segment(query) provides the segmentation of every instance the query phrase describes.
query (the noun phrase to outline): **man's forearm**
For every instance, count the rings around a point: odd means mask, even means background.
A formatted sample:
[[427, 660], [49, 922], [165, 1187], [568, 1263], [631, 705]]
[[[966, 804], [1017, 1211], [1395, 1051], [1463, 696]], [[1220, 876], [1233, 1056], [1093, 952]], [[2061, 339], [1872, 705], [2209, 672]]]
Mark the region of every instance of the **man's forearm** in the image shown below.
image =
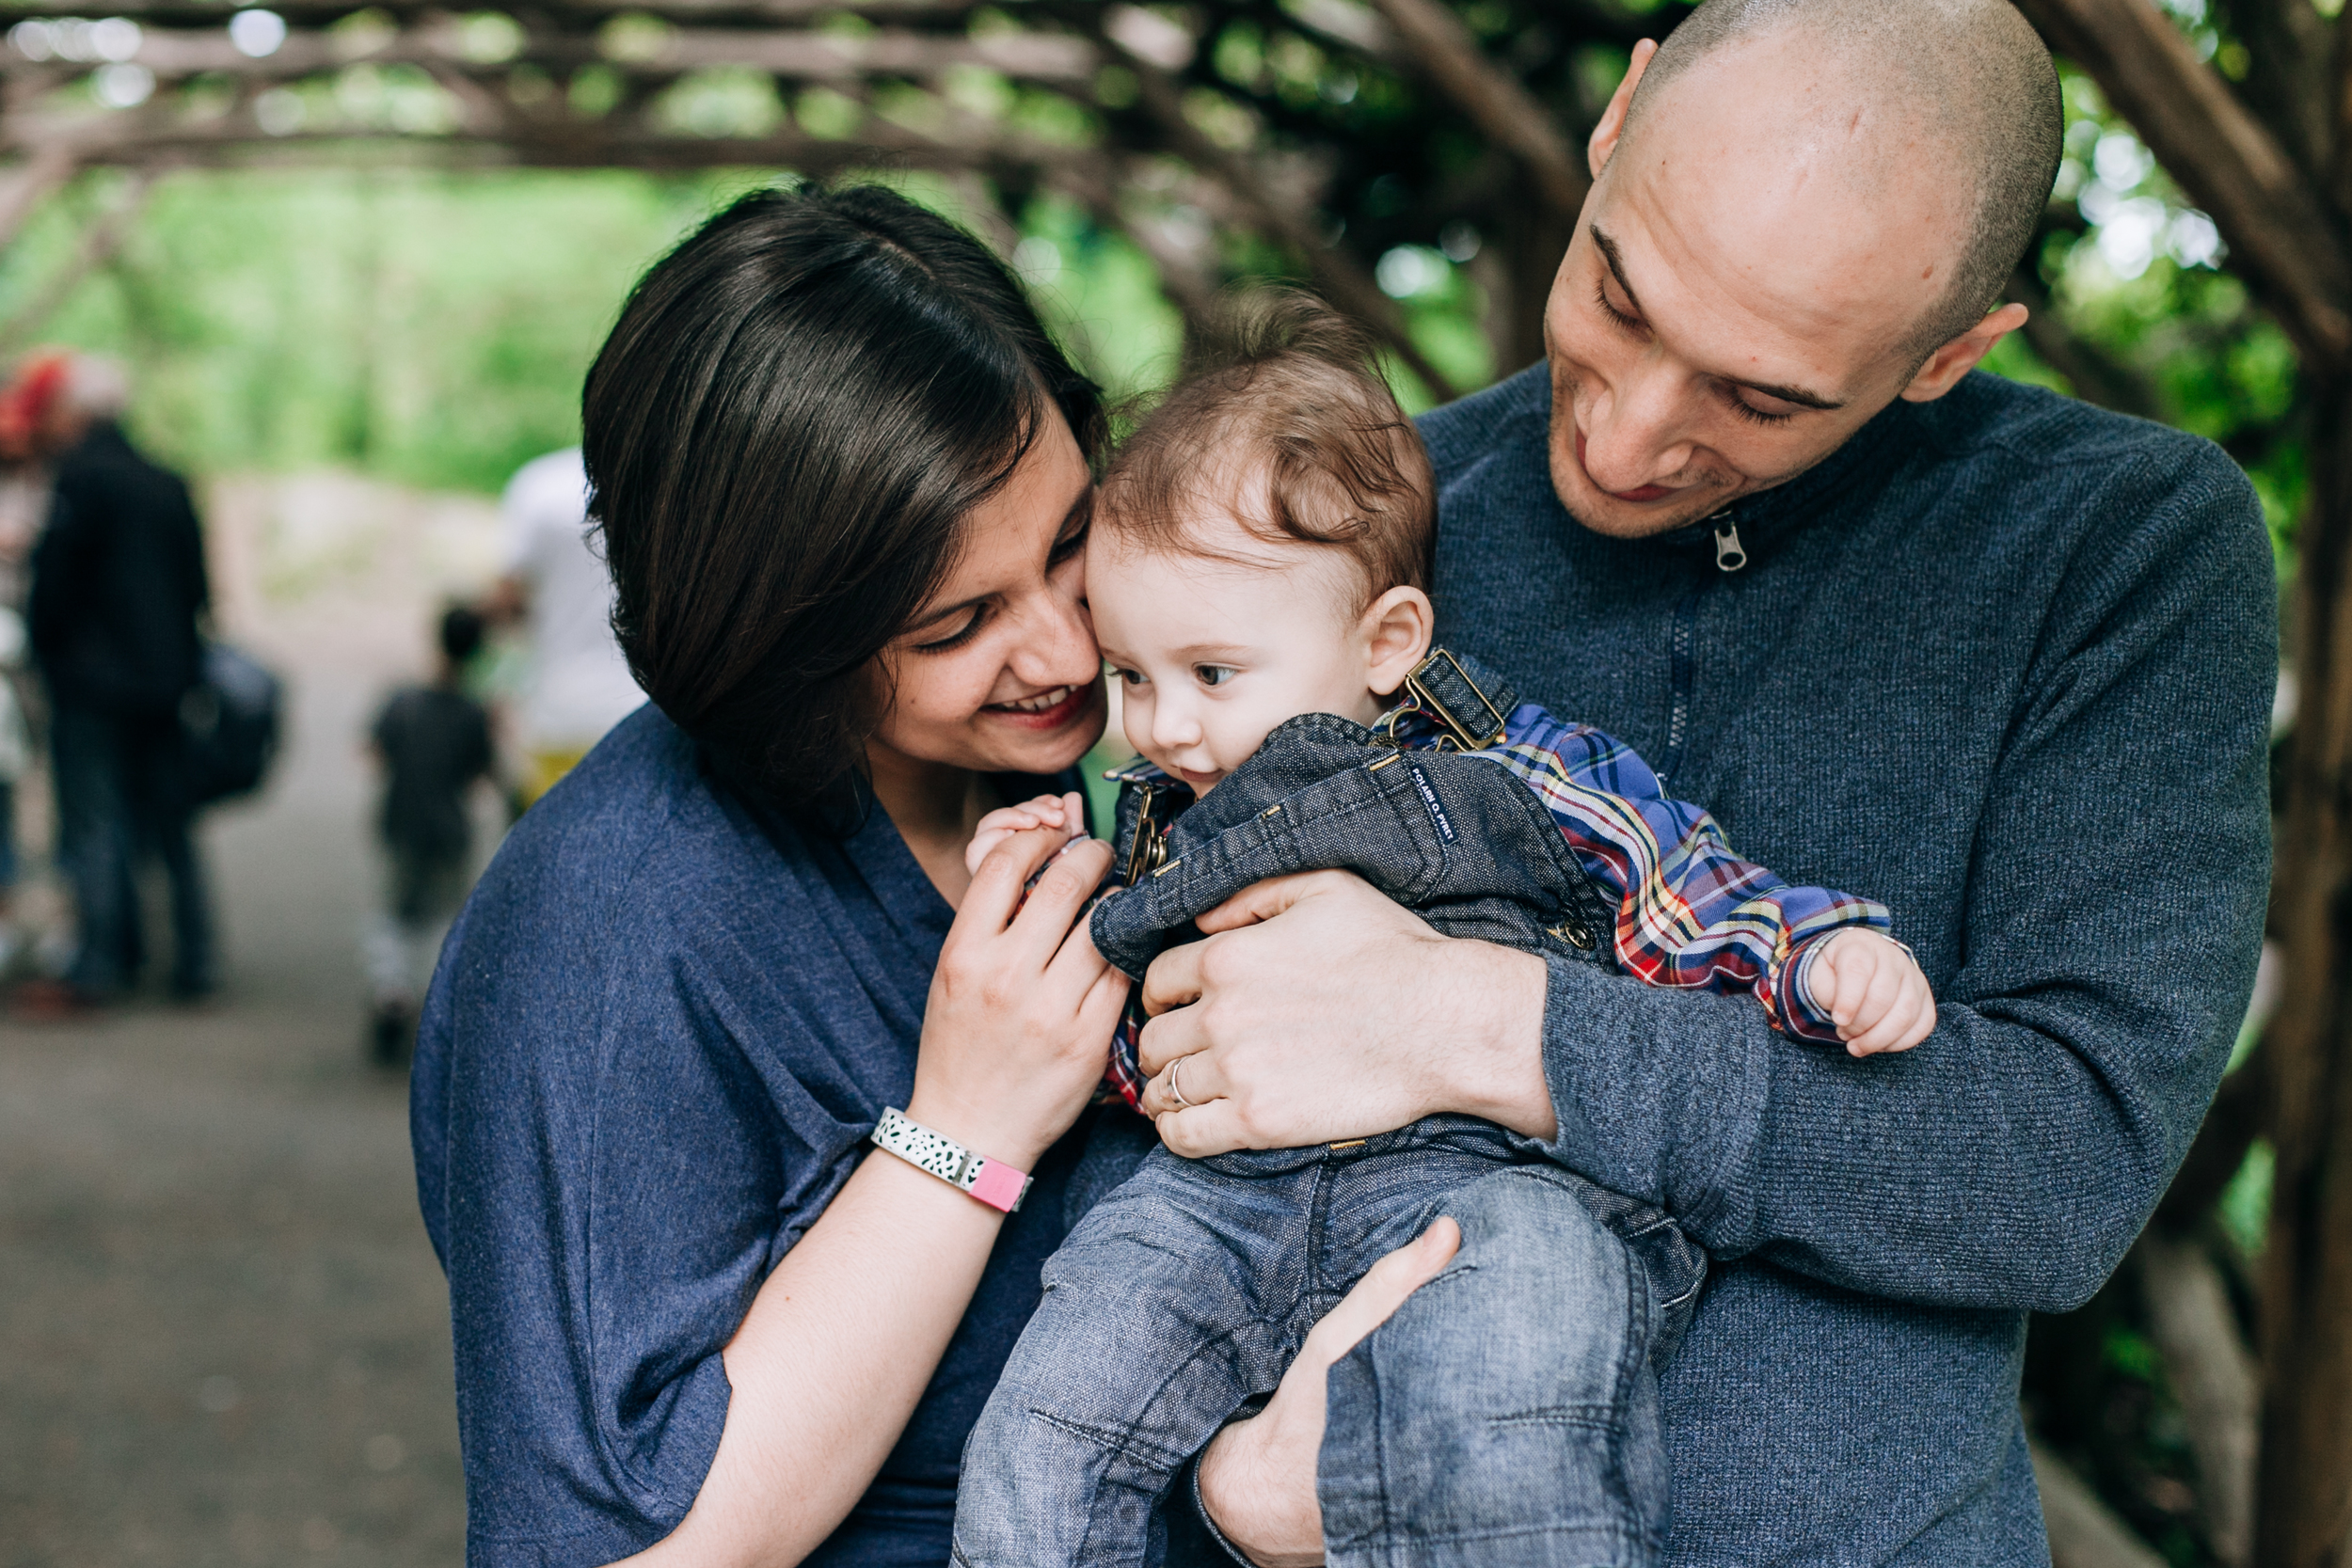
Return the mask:
[[1435, 1108], [1480, 1117], [1548, 1144], [1557, 1135], [1556, 1113], [1544, 1062], [1548, 977], [1545, 962], [1539, 956], [1482, 942], [1448, 942], [1450, 962], [1458, 966], [1445, 983], [1456, 997], [1463, 1027], [1432, 1060], [1443, 1079], [1433, 1096]]

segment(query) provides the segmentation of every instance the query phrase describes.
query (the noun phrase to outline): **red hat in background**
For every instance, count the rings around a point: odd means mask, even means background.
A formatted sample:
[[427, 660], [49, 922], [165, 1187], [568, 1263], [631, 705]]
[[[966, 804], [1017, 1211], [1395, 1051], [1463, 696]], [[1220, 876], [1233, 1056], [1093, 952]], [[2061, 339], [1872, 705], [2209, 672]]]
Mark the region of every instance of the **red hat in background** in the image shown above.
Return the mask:
[[66, 382], [72, 356], [66, 350], [40, 350], [25, 356], [6, 387], [0, 388], [0, 461], [18, 462], [33, 456], [36, 438]]

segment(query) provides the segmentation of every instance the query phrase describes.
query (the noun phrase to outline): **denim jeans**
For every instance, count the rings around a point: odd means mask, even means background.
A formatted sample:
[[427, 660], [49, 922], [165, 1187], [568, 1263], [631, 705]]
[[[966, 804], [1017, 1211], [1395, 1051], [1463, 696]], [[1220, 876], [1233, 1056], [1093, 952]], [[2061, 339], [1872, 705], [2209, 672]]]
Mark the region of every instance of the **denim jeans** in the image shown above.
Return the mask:
[[[1667, 1509], [1655, 1370], [1689, 1320], [1706, 1260], [1665, 1215], [1545, 1163], [1534, 1142], [1475, 1118], [1446, 1116], [1359, 1142], [1184, 1160], [1161, 1149], [1084, 1218], [1044, 1270], [1045, 1295], [967, 1444], [955, 1532], [955, 1560], [965, 1565], [1159, 1563], [1167, 1546], [1163, 1503], [1182, 1466], [1252, 1399], [1270, 1393], [1313, 1324], [1380, 1258], [1446, 1213], [1461, 1223], [1464, 1245], [1448, 1268], [1331, 1370], [1318, 1485], [1329, 1560], [1336, 1564], [1650, 1564], [1662, 1547]], [[1606, 962], [1607, 910], [1533, 794], [1492, 761], [1436, 752], [1397, 752], [1357, 724], [1318, 714], [1279, 726], [1253, 758], [1172, 823], [1164, 856], [1134, 856], [1139, 802], [1123, 799], [1119, 864], [1157, 865], [1098, 907], [1091, 927], [1098, 949], [1133, 975], [1207, 908], [1264, 877], [1332, 866], [1354, 870], [1444, 931]]]
[[136, 873], [149, 854], [159, 859], [168, 880], [173, 941], [172, 989], [183, 997], [209, 993], [217, 981], [208, 889], [192, 838], [193, 815], [184, 783], [183, 739], [176, 716], [121, 717], [60, 695], [54, 700], [52, 728], [59, 863], [74, 895], [79, 940], [69, 981], [96, 999], [118, 995], [134, 984], [144, 957]]

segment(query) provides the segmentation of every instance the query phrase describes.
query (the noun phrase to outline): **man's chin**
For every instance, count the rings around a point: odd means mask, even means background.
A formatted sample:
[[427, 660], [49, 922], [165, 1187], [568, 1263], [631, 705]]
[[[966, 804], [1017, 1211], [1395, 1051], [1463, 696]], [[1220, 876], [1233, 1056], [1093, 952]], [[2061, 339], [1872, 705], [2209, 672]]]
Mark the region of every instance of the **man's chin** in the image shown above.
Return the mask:
[[1740, 492], [1735, 487], [1695, 486], [1646, 501], [1626, 501], [1587, 484], [1571, 487], [1554, 483], [1566, 511], [1582, 528], [1604, 536], [1620, 539], [1638, 539], [1670, 532], [1709, 517], [1736, 499]]

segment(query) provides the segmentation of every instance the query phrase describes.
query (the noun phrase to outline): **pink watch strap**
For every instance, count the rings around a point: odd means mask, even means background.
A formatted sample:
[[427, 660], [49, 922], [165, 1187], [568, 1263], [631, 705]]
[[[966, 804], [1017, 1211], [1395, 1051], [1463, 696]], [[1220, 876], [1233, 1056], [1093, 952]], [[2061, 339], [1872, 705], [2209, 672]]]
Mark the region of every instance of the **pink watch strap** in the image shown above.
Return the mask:
[[1019, 1206], [1030, 1180], [1029, 1176], [999, 1161], [986, 1160], [981, 1163], [967, 1189], [973, 1197], [1000, 1211], [1010, 1212]]
[[896, 1108], [886, 1108], [869, 1137], [873, 1145], [952, 1184], [980, 1201], [1008, 1214], [1019, 1209], [1030, 1182], [1030, 1176], [1004, 1163], [980, 1157], [954, 1141], [914, 1122]]

